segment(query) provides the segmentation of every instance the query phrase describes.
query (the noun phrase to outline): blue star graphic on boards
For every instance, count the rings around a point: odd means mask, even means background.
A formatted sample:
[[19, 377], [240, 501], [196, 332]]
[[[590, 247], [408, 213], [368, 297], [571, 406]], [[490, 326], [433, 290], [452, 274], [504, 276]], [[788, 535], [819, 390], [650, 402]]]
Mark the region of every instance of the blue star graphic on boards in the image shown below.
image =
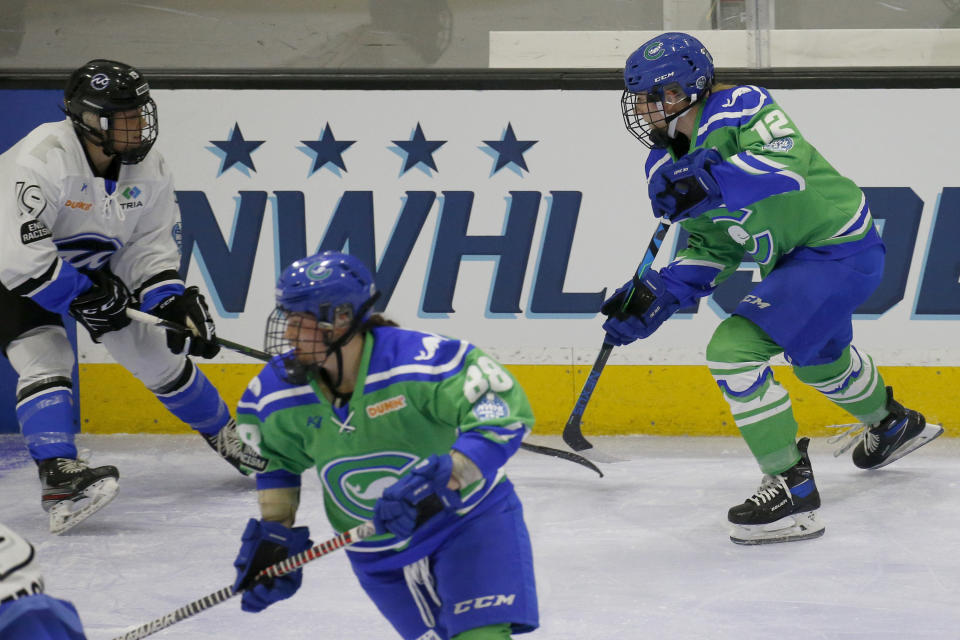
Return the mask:
[[420, 168], [429, 176], [433, 175], [429, 170], [438, 171], [432, 155], [437, 149], [446, 143], [446, 141], [428, 141], [425, 137], [419, 121], [410, 141], [392, 141], [399, 149], [391, 149], [396, 153], [405, 157], [405, 162], [400, 174], [401, 175], [421, 163], [428, 168]]
[[522, 155], [539, 141], [518, 141], [512, 127], [509, 122], [501, 140], [483, 141], [492, 151], [480, 148], [492, 157], [496, 153], [496, 163], [491, 176], [511, 163], [515, 166], [510, 169], [522, 177], [522, 170], [530, 172]]
[[337, 176], [341, 176], [340, 170], [347, 171], [341, 154], [357, 141], [336, 140], [328, 122], [317, 141], [301, 141], [306, 147], [298, 147], [301, 151], [313, 157], [314, 161], [309, 175], [312, 175], [329, 164], [329, 170]]
[[256, 171], [251, 156], [253, 152], [266, 141], [248, 141], [244, 139], [238, 123], [235, 123], [228, 140], [220, 141], [209, 141], [217, 148], [207, 147], [211, 152], [221, 157], [221, 165], [218, 173], [218, 177], [235, 165], [240, 172], [249, 177], [251, 170]]

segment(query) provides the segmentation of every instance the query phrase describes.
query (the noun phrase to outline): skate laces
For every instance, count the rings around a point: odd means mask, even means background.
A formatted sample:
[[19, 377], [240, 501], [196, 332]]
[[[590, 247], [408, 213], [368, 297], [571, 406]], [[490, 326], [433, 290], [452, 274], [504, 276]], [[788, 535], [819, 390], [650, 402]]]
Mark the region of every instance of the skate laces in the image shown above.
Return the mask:
[[245, 459], [251, 456], [256, 456], [255, 452], [242, 441], [237, 431], [237, 425], [235, 420], [231, 420], [228, 424], [223, 427], [216, 435], [214, 440], [217, 453], [224, 457], [230, 457], [234, 459]]
[[748, 499], [759, 506], [774, 499], [782, 490], [789, 494], [789, 489], [782, 475], [775, 476], [769, 475], [764, 475], [761, 484], [754, 494]]
[[241, 456], [243, 452], [244, 446], [235, 431], [235, 423], [230, 422], [217, 433], [215, 440], [217, 452], [223, 456], [230, 456], [236, 458]]
[[62, 473], [74, 475], [75, 474], [81, 473], [89, 467], [84, 460], [63, 458], [59, 458], [57, 461], [57, 467]]
[[840, 447], [833, 451], [834, 457], [838, 457], [853, 447], [862, 439], [866, 439], [865, 444], [868, 453], [872, 452], [879, 444], [879, 438], [870, 432], [869, 426], [862, 423], [851, 423], [853, 424], [830, 425], [827, 428], [831, 429], [844, 430], [839, 433], [827, 439], [828, 444], [833, 444], [842, 443]]

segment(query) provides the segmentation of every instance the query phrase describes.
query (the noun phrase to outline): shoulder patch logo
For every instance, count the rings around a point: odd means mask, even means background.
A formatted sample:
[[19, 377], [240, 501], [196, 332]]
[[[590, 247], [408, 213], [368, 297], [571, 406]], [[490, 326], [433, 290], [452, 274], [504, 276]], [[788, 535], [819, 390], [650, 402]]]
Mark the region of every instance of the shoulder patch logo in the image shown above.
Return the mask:
[[182, 248], [183, 240], [182, 227], [180, 222], [176, 222], [173, 226], [171, 230], [171, 234], [174, 241], [177, 247], [178, 253], [182, 255]]
[[374, 404], [366, 407], [366, 412], [369, 418], [373, 419], [398, 410], [405, 408], [407, 404], [405, 396], [399, 395]]
[[786, 152], [793, 148], [794, 142], [791, 137], [782, 137], [773, 140], [762, 147], [765, 150], [776, 152]]
[[43, 223], [38, 220], [31, 220], [22, 224], [20, 231], [22, 244], [27, 245], [42, 240], [51, 236], [51, 232]]
[[509, 406], [494, 392], [488, 392], [474, 404], [472, 411], [475, 417], [481, 420], [488, 420], [506, 417], [510, 414]]

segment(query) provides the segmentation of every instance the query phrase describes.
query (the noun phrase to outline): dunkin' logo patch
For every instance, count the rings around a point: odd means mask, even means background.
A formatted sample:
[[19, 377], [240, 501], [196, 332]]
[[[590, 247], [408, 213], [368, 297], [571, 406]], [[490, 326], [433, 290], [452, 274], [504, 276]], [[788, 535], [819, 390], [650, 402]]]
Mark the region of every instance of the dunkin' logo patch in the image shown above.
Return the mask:
[[399, 410], [407, 406], [405, 396], [399, 395], [369, 406], [366, 409], [367, 415], [371, 418], [376, 418], [391, 412]]

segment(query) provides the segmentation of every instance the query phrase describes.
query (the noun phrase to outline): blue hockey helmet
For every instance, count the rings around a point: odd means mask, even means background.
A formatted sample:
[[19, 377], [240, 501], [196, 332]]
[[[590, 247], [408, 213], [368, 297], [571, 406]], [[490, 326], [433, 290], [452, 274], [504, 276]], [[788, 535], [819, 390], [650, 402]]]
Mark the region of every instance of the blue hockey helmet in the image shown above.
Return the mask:
[[[326, 251], [295, 261], [283, 271], [277, 283], [275, 296], [276, 306], [268, 319], [265, 335], [265, 350], [272, 355], [280, 356], [273, 362], [279, 373], [289, 383], [304, 384], [311, 375], [319, 377], [332, 390], [337, 389], [343, 379], [343, 362], [342, 349], [359, 331], [379, 296], [369, 270], [358, 258], [340, 252]], [[292, 319], [297, 314], [308, 314], [314, 317], [321, 331], [319, 337], [312, 333], [300, 334], [300, 324]], [[335, 355], [336, 369], [335, 377], [322, 367], [331, 354]]]
[[286, 312], [307, 312], [315, 316], [319, 322], [334, 327], [344, 326], [344, 322], [362, 322], [368, 317], [376, 289], [370, 271], [358, 258], [347, 254], [331, 251], [325, 251], [296, 261], [286, 268], [277, 282], [276, 293], [276, 306]]
[[647, 41], [628, 57], [624, 70], [625, 89], [622, 96], [622, 110], [626, 127], [639, 140], [649, 148], [665, 145], [666, 136], [656, 134], [663, 131], [671, 122], [684, 113], [686, 109], [667, 115], [663, 105], [677, 105], [688, 99], [687, 108], [708, 93], [714, 82], [714, 66], [712, 57], [701, 42], [688, 34], [677, 32], [668, 32]]

